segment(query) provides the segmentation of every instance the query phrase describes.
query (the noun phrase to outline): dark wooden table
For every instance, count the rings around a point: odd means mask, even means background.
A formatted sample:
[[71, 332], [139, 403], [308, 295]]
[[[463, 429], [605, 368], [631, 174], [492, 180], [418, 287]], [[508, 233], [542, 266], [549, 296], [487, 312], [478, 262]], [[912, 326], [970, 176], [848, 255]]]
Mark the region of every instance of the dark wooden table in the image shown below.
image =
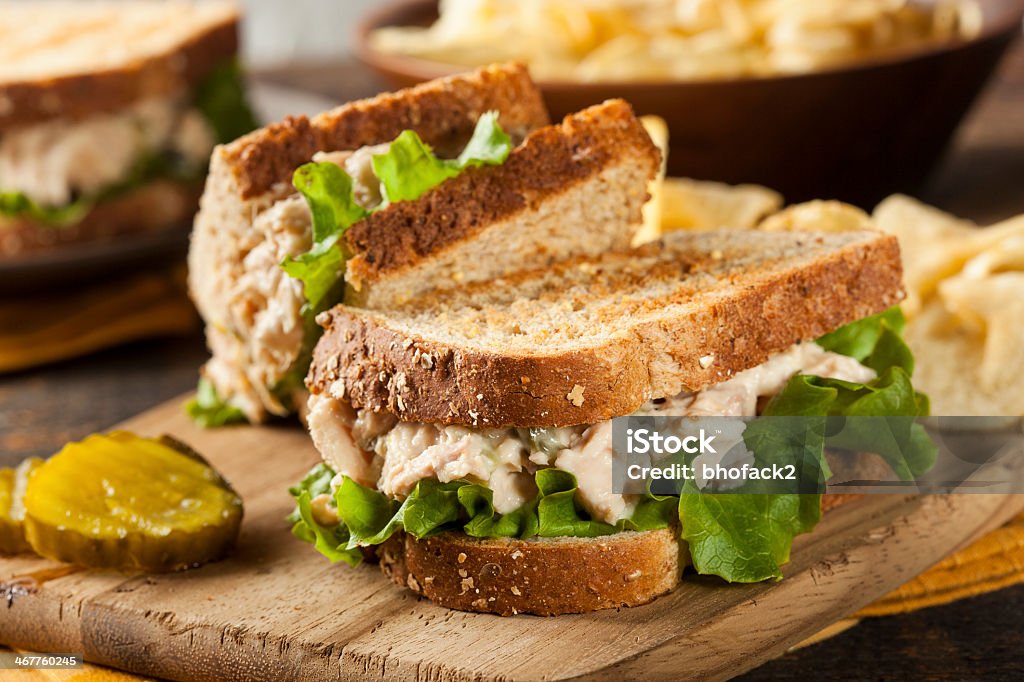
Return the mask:
[[[747, 679], [853, 678], [858, 679], [1024, 679], [1024, 587], [1019, 587], [903, 616], [871, 619], [823, 643], [795, 651], [748, 674]], [[206, 356], [202, 337], [197, 334], [184, 338], [139, 343], [36, 370], [0, 377], [0, 465], [14, 463], [27, 456], [52, 454], [65, 442], [98, 431], [193, 388], [197, 369]], [[1024, 212], [1024, 46], [1017, 46], [973, 112], [947, 158], [920, 197], [926, 201], [983, 224]], [[300, 65], [256, 74], [264, 82], [320, 93], [341, 102], [377, 92], [385, 88], [361, 67], [349, 63]]]

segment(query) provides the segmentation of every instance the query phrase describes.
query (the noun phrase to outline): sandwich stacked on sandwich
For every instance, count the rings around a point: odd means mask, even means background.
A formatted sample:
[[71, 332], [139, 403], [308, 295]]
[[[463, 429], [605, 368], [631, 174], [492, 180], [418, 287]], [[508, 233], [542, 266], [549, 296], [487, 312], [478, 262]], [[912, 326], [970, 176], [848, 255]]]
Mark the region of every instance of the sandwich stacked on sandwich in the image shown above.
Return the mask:
[[4, 3], [0, 16], [0, 259], [23, 258], [55, 247], [181, 227], [194, 214], [210, 154], [216, 143], [227, 141], [256, 127], [245, 101], [236, 61], [238, 12], [233, 4], [221, 2], [195, 3], [174, 1], [121, 3], [36, 2]]
[[189, 258], [192, 295], [205, 321], [212, 358], [204, 369], [200, 395], [190, 412], [209, 425], [244, 416], [253, 422], [293, 412], [306, 404], [303, 381], [319, 331], [314, 316], [341, 302], [377, 310], [415, 300], [429, 291], [450, 289], [487, 281], [516, 271], [627, 246], [639, 224], [647, 183], [658, 173], [659, 153], [626, 103], [612, 100], [550, 125], [539, 93], [520, 64], [487, 68], [344, 106], [311, 119], [293, 118], [257, 131], [215, 151]]
[[[912, 359], [899, 337], [900, 317], [892, 307], [902, 298], [900, 254], [895, 239], [872, 230], [840, 233], [717, 231], [673, 233], [637, 249], [622, 249], [432, 294], [383, 312], [338, 305], [317, 318], [323, 329], [307, 380], [311, 392], [308, 426], [324, 461], [295, 488], [294, 533], [332, 560], [356, 564], [374, 554], [391, 580], [448, 607], [479, 612], [558, 614], [645, 603], [676, 586], [685, 566], [732, 581], [748, 582], [779, 578], [795, 535], [812, 530], [823, 511], [821, 494], [722, 494], [694, 491], [674, 497], [613, 492], [611, 419], [630, 414], [698, 416], [925, 414], [928, 401], [911, 388]], [[918, 442], [917, 452], [878, 452], [902, 473], [920, 473], [934, 453]]]

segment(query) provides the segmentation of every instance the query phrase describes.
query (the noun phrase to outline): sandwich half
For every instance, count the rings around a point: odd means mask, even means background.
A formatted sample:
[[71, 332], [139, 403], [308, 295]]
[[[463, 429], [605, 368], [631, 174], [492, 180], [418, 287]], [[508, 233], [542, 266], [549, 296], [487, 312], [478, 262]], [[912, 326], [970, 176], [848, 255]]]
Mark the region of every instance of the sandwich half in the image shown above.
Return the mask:
[[0, 18], [0, 260], [30, 257], [56, 248], [168, 229], [184, 230], [196, 210], [211, 151], [218, 142], [227, 142], [255, 127], [236, 64], [238, 11], [232, 2], [171, 2], [56, 2], [4, 3]]
[[[812, 529], [822, 513], [821, 494], [724, 495], [684, 494], [674, 498], [613, 492], [611, 419], [626, 415], [725, 416], [845, 414], [883, 403], [882, 414], [926, 414], [928, 401], [910, 388], [911, 360], [898, 335], [901, 320], [892, 307], [903, 297], [899, 248], [894, 238], [872, 231], [838, 233], [718, 231], [670, 233], [659, 241], [428, 296], [384, 312], [339, 305], [317, 318], [324, 329], [310, 367], [308, 427], [324, 462], [295, 488], [294, 532], [332, 560], [357, 564], [370, 549], [392, 580], [445, 606], [470, 611], [552, 615], [642, 604], [674, 588], [686, 567], [741, 583], [779, 578], [794, 536]], [[925, 447], [914, 467], [927, 467]]]
[[522, 65], [498, 65], [346, 105], [311, 119], [295, 118], [267, 127], [217, 150], [195, 227], [189, 261], [191, 292], [205, 321], [212, 358], [203, 370], [208, 405], [195, 405], [197, 415], [241, 413], [252, 422], [293, 412], [305, 405], [304, 379], [313, 345], [320, 334], [314, 316], [342, 301], [370, 309], [384, 309], [419, 298], [426, 293], [488, 281], [521, 269], [542, 267], [564, 259], [627, 246], [640, 223], [648, 183], [657, 173], [660, 155], [626, 102], [609, 101], [550, 125], [539, 93]]

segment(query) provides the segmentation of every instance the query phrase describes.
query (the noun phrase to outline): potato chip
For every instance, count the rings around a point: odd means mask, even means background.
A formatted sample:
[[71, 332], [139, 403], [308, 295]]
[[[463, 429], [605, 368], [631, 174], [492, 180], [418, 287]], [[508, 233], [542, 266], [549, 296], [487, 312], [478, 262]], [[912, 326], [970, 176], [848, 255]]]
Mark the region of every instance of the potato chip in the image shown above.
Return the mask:
[[[904, 336], [915, 355], [916, 363], [913, 380], [916, 387], [930, 396], [932, 414], [947, 416], [1024, 416], [1024, 383], [1016, 379], [1011, 367], [1016, 366], [1019, 374], [1019, 351], [1015, 356], [1009, 355], [1010, 361], [1003, 373], [1007, 380], [994, 385], [981, 379], [982, 367], [990, 350], [985, 335], [965, 329], [944, 307], [939, 299], [933, 298], [907, 326]], [[1007, 338], [1019, 348], [1021, 337], [1020, 324], [1007, 323], [994, 331], [998, 338], [990, 347], [1002, 354], [1003, 338]]]
[[667, 178], [662, 189], [662, 231], [682, 229], [753, 228], [764, 217], [779, 209], [783, 203], [781, 195], [769, 189], [755, 185], [739, 185], [733, 186], [722, 183], [681, 178]]
[[758, 229], [766, 231], [804, 231], [839, 232], [872, 229], [876, 229], [870, 217], [862, 210], [854, 206], [837, 201], [817, 200], [791, 206], [768, 217], [758, 225]]
[[911, 317], [919, 312], [924, 300], [932, 294], [941, 280], [958, 272], [965, 262], [978, 252], [968, 238], [976, 232], [974, 224], [960, 219], [904, 195], [895, 195], [880, 203], [873, 213], [873, 220], [880, 229], [898, 237], [902, 251], [907, 298], [903, 303], [904, 312]]
[[1024, 233], [1003, 235], [993, 234], [1000, 230], [996, 227], [991, 227], [975, 237], [975, 241], [980, 242], [988, 241], [977, 237], [986, 237], [992, 239], [987, 249], [967, 262], [962, 270], [961, 277], [971, 279], [981, 279], [1001, 273], [1017, 271], [1024, 272]]
[[[1024, 272], [1007, 272], [983, 278], [954, 277], [939, 284], [939, 293], [943, 305], [966, 328], [977, 334], [986, 335], [986, 349], [979, 373], [984, 383], [990, 386], [997, 383], [1006, 370], [1007, 363], [1014, 358], [1024, 358], [1021, 343], [1024, 339], [1024, 330], [1021, 323], [1024, 318], [1024, 301], [1020, 301], [1020, 292], [1024, 291]], [[1012, 322], [1011, 328], [1017, 328], [1017, 341], [1015, 346], [1005, 343], [1008, 329], [1004, 328], [1006, 321]], [[1019, 374], [1014, 376], [1014, 381], [1019, 381]]]

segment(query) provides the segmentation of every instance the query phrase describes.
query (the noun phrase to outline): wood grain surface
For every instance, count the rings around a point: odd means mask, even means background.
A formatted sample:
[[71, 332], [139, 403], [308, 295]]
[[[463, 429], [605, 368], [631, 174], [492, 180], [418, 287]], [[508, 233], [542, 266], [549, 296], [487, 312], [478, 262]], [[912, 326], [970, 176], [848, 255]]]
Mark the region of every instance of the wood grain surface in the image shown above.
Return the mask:
[[239, 545], [228, 559], [185, 573], [131, 577], [111, 572], [75, 570], [34, 557], [0, 558], [0, 591], [8, 600], [0, 624], [0, 643], [31, 650], [83, 652], [87, 660], [135, 672], [176, 680], [393, 679], [569, 679], [592, 674], [604, 678], [728, 678], [780, 654], [821, 628], [881, 596], [955, 550], [1024, 509], [1024, 496], [965, 495], [934, 497], [872, 496], [829, 514], [814, 533], [799, 538], [783, 582], [731, 586], [713, 578], [692, 576], [681, 588], [647, 606], [548, 619], [524, 616], [507, 618], [445, 610], [393, 586], [370, 564], [355, 570], [329, 563], [308, 546], [291, 537], [284, 517], [293, 505], [285, 489], [319, 459], [304, 433], [297, 427], [237, 427], [203, 431], [188, 423], [177, 398], [122, 425], [149, 436], [168, 432], [195, 447], [229, 478], [247, 503]]

